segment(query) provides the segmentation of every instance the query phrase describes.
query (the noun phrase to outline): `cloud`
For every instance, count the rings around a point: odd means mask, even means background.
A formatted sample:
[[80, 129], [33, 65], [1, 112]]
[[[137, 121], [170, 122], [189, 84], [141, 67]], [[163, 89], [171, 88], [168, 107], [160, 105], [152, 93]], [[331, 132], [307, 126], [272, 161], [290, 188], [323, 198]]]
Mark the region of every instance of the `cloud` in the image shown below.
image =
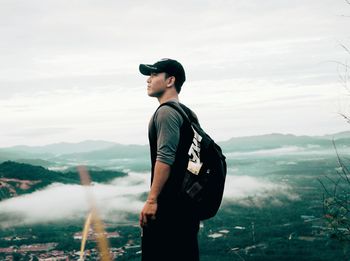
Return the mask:
[[[286, 132], [298, 134], [319, 134], [345, 130], [347, 126], [329, 115], [336, 106], [338, 77], [334, 60], [342, 61], [347, 54], [339, 45], [347, 34], [348, 20], [340, 17], [347, 5], [342, 1], [284, 1], [270, 0], [266, 2], [237, 0], [167, 2], [156, 0], [145, 3], [141, 1], [79, 1], [72, 4], [67, 1], [37, 1], [3, 0], [0, 5], [1, 36], [0, 53], [2, 59], [0, 65], [0, 110], [5, 117], [0, 118], [0, 125], [8, 127], [1, 131], [1, 144], [8, 146], [22, 144], [42, 145], [55, 142], [100, 139], [131, 143], [147, 143], [146, 125], [152, 111], [145, 89], [145, 78], [138, 73], [138, 64], [144, 62], [151, 63], [162, 57], [174, 57], [183, 63], [188, 77], [180, 97], [189, 105], [202, 110], [201, 121], [208, 125], [215, 138], [221, 140], [244, 134], [257, 134], [273, 132]], [[71, 128], [71, 131], [34, 139], [30, 130], [36, 128]], [[27, 137], [9, 137], [13, 129], [28, 131]]]
[[[6, 200], [0, 203], [1, 214], [0, 215], [0, 226], [5, 227], [48, 222], [54, 222], [64, 220], [72, 220], [85, 218], [89, 210], [89, 199], [92, 195], [102, 219], [115, 222], [124, 221], [128, 213], [138, 214], [142, 209], [144, 202], [140, 200], [140, 196], [149, 190], [149, 175], [142, 173], [131, 173], [126, 177], [118, 178], [109, 184], [95, 184], [91, 189], [91, 191], [80, 185], [74, 185], [54, 184], [40, 191]], [[245, 206], [257, 206], [262, 207], [266, 205], [267, 199], [271, 205], [281, 205], [283, 199], [292, 200], [297, 200], [298, 196], [286, 185], [272, 183], [263, 179], [246, 176], [233, 176], [229, 175], [227, 178], [224, 199], [224, 204], [239, 204]]]
[[294, 201], [300, 199], [299, 195], [295, 193], [289, 185], [285, 184], [281, 184], [273, 183], [269, 181], [259, 178], [248, 176], [240, 176], [228, 175], [226, 181], [224, 195], [224, 204], [236, 204], [248, 207], [282, 206], [285, 200]]
[[51, 222], [65, 220], [71, 220], [85, 218], [89, 210], [92, 197], [102, 218], [117, 221], [122, 221], [123, 213], [137, 213], [142, 209], [143, 203], [140, 199], [140, 195], [148, 190], [149, 175], [130, 173], [129, 176], [115, 179], [111, 184], [96, 184], [90, 188], [79, 185], [75, 185], [53, 184], [42, 190], [29, 194], [13, 198], [0, 202], [1, 215], [0, 216], [0, 226], [9, 226], [27, 224]]

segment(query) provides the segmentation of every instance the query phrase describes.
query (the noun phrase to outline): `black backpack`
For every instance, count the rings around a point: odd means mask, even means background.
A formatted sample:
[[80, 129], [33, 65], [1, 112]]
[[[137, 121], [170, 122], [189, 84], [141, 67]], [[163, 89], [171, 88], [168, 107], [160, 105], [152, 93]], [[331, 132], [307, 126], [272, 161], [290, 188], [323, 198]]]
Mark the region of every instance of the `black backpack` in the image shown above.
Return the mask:
[[223, 154], [221, 149], [200, 126], [198, 120], [192, 116], [191, 110], [181, 103], [167, 102], [161, 105], [162, 106], [167, 105], [173, 108], [181, 114], [184, 120], [188, 122], [192, 128], [194, 133], [192, 145], [190, 146], [189, 153], [189, 162], [182, 185], [181, 192], [182, 196], [184, 196], [186, 200], [189, 200], [200, 220], [204, 220], [215, 216], [220, 206], [222, 200], [226, 175], [227, 171], [226, 158]]

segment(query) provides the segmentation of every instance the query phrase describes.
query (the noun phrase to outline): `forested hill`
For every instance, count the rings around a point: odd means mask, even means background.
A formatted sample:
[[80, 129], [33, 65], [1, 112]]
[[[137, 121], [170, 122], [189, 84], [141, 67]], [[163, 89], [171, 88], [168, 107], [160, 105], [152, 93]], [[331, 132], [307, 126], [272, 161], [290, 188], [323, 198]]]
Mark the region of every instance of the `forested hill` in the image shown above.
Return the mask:
[[[77, 171], [62, 172], [52, 171], [40, 166], [35, 166], [27, 164], [9, 161], [0, 164], [0, 200], [19, 195], [32, 192], [45, 187], [53, 183], [76, 184], [80, 184], [80, 178]], [[126, 173], [117, 171], [97, 170], [93, 170], [89, 172], [92, 181], [97, 182], [108, 182], [115, 178], [127, 175]]]
[[298, 136], [290, 134], [271, 134], [263, 135], [232, 138], [228, 141], [220, 142], [219, 143], [226, 152], [239, 151], [251, 151], [265, 149], [274, 149], [291, 146], [296, 146], [307, 149], [316, 147], [320, 149], [334, 149], [333, 140], [334, 140], [337, 147], [350, 146], [350, 132], [343, 132], [332, 135], [316, 136]]

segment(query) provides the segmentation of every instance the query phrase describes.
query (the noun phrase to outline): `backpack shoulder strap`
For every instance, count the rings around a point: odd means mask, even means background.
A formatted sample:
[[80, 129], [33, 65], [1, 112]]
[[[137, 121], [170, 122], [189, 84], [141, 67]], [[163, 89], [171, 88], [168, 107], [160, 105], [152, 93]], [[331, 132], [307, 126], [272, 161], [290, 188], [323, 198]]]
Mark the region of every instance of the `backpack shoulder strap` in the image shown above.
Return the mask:
[[162, 106], [169, 106], [176, 110], [182, 117], [182, 118], [192, 125], [192, 122], [190, 118], [186, 112], [184, 110], [180, 104], [175, 102], [166, 102], [162, 104], [158, 107], [158, 109]]

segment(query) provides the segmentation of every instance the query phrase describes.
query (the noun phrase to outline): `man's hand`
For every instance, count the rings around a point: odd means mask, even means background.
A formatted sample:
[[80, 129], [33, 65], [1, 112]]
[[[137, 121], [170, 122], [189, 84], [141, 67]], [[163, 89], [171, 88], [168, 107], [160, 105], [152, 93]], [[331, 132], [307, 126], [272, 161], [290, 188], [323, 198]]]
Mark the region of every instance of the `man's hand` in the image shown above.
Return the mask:
[[147, 200], [140, 214], [139, 221], [141, 227], [142, 227], [146, 226], [149, 219], [153, 220], [156, 219], [156, 215], [157, 209], [158, 206], [156, 201], [154, 200]]
[[146, 225], [148, 220], [151, 219], [155, 219], [158, 206], [157, 203], [157, 199], [164, 185], [168, 179], [170, 174], [171, 168], [171, 166], [167, 164], [157, 160], [155, 164], [153, 181], [152, 183], [150, 192], [147, 198], [147, 200], [140, 214], [139, 220], [141, 228], [142, 227]]

